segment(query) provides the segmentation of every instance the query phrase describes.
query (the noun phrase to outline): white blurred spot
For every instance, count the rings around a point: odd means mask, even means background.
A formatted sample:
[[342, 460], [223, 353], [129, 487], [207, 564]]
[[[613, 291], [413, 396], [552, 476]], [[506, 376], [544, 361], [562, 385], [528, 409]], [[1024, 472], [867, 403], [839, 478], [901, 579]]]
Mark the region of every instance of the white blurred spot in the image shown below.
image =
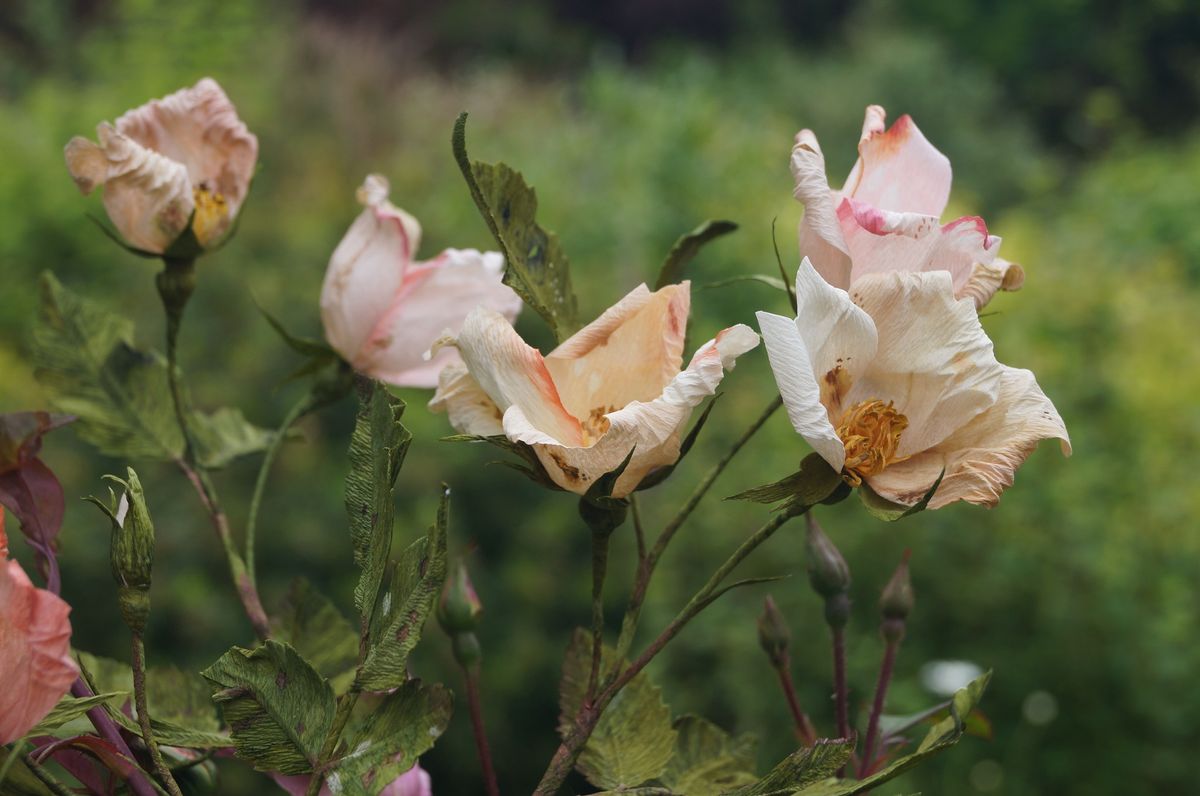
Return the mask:
[[963, 660], [943, 660], [929, 662], [922, 666], [919, 675], [922, 684], [926, 689], [935, 694], [946, 697], [950, 696], [984, 673], [980, 666], [972, 662]]
[[123, 528], [125, 519], [130, 505], [128, 494], [127, 492], [123, 492], [121, 496], [116, 514], [116, 521], [118, 525]]
[[1002, 766], [994, 760], [986, 759], [975, 764], [969, 774], [969, 779], [972, 786], [976, 791], [987, 793], [998, 791], [1001, 787], [1004, 779]]
[[1037, 690], [1028, 694], [1022, 705], [1022, 713], [1026, 721], [1035, 726], [1045, 726], [1052, 722], [1058, 714], [1058, 706], [1056, 698], [1049, 692], [1042, 690]]
[[340, 779], [340, 775], [336, 772], [332, 772], [327, 776], [325, 784], [328, 788], [331, 794], [335, 795], [342, 793], [343, 788]]
[[386, 592], [383, 597], [381, 607], [382, 613], [385, 618], [389, 615], [392, 603], [392, 597], [390, 592]]

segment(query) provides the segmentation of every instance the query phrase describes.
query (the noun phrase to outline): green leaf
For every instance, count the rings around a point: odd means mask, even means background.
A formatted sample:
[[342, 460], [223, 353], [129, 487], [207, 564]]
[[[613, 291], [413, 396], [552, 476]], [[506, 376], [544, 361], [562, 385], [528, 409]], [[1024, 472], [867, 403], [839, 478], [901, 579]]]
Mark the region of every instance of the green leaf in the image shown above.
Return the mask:
[[700, 290], [715, 289], [745, 282], [754, 282], [766, 285], [787, 294], [788, 290], [786, 283], [778, 277], [760, 274], [749, 274], [736, 276], [701, 285]]
[[726, 498], [726, 500], [742, 500], [768, 504], [779, 504], [774, 507], [779, 510], [793, 510], [800, 507], [811, 507], [831, 497], [843, 483], [841, 476], [818, 453], [811, 453], [803, 460], [798, 471], [779, 481], [750, 489]]
[[682, 281], [686, 267], [706, 243], [737, 230], [739, 226], [734, 222], [722, 220], [708, 220], [690, 232], [680, 237], [671, 248], [660, 270], [655, 286], [655, 290]]
[[209, 414], [193, 411], [188, 425], [195, 441], [198, 460], [203, 467], [210, 469], [220, 469], [238, 458], [263, 451], [270, 445], [277, 432], [254, 425], [245, 418], [240, 410], [226, 407]]
[[378, 382], [371, 380], [359, 389], [359, 406], [349, 451], [350, 471], [346, 479], [345, 505], [349, 517], [355, 564], [362, 570], [355, 592], [355, 604], [361, 615], [368, 620], [378, 595], [389, 557], [392, 539], [394, 510], [393, 488], [412, 438], [400, 420], [405, 408], [404, 402], [393, 396]]
[[444, 488], [436, 522], [425, 537], [410, 545], [393, 567], [390, 586], [381, 597], [380, 604], [373, 613], [370, 628], [368, 653], [358, 674], [357, 687], [367, 691], [382, 691], [400, 686], [408, 680], [407, 664], [409, 655], [420, 640], [424, 624], [433, 609], [446, 577], [447, 567], [447, 536], [449, 501], [449, 489]]
[[544, 229], [536, 223], [537, 200], [535, 190], [527, 185], [522, 175], [504, 164], [489, 164], [470, 160], [466, 151], [465, 132], [467, 113], [462, 113], [455, 123], [452, 139], [453, 152], [476, 204], [506, 258], [506, 265], [503, 282], [513, 288], [528, 306], [535, 310], [549, 325], [557, 340], [561, 342], [578, 328], [576, 298], [571, 285], [568, 260], [555, 234]]
[[710, 398], [700, 416], [694, 424], [681, 444], [679, 456], [674, 463], [654, 470], [644, 477], [634, 491], [640, 491], [648, 489], [661, 483], [666, 480], [691, 449], [708, 419], [717, 401], [723, 393], [717, 393]]
[[[336, 776], [341, 789], [333, 792], [345, 794], [361, 794], [373, 796], [418, 762], [419, 756], [431, 748], [447, 727], [453, 710], [453, 694], [440, 684], [426, 685], [419, 680], [410, 680], [393, 692], [380, 697], [378, 704], [367, 704], [366, 719], [347, 733], [349, 753], [332, 763], [330, 779]], [[360, 702], [369, 702], [365, 696]]]
[[677, 719], [673, 725], [677, 733], [675, 749], [672, 757], [659, 779], [670, 791], [691, 796], [717, 796], [729, 789], [755, 783], [759, 777], [754, 773], [757, 741], [752, 735], [743, 735], [733, 738], [714, 724], [698, 716], [685, 715]]
[[775, 231], [776, 221], [773, 217], [771, 228], [773, 248], [776, 259], [782, 286], [788, 297], [789, 303], [794, 313], [798, 312], [798, 300], [795, 292], [794, 279], [789, 279], [786, 269], [783, 264], [779, 249]]
[[[674, 754], [677, 733], [671, 722], [670, 710], [662, 699], [660, 689], [651, 682], [645, 672], [640, 672], [620, 691], [603, 713], [578, 760], [577, 767], [595, 786], [611, 789], [634, 787], [660, 777]], [[591, 664], [591, 635], [587, 630], [577, 629], [565, 656], [560, 691], [560, 733], [564, 738], [572, 730], [574, 718], [585, 697]], [[616, 663], [611, 649], [604, 647], [601, 669], [609, 669]]]
[[951, 701], [949, 715], [930, 729], [916, 750], [910, 754], [895, 760], [883, 769], [860, 780], [832, 780], [812, 785], [796, 792], [795, 796], [853, 796], [867, 792], [911, 769], [935, 754], [957, 743], [964, 733], [966, 727], [965, 720], [978, 704], [991, 678], [990, 670], [956, 693]]
[[51, 392], [53, 407], [79, 417], [78, 430], [82, 438], [109, 455], [124, 458], [174, 459], [183, 452], [183, 437], [178, 428], [167, 383], [166, 362], [158, 353], [133, 347], [134, 324], [67, 290], [50, 272], [43, 273], [41, 285], [42, 297], [40, 321], [33, 332], [31, 352], [37, 380]]
[[82, 716], [90, 709], [114, 700], [123, 700], [130, 697], [129, 692], [108, 692], [89, 697], [77, 698], [70, 696], [64, 696], [39, 723], [27, 732], [25, 736], [45, 735]]
[[255, 304], [259, 311], [287, 346], [300, 355], [313, 359], [324, 361], [331, 361], [338, 358], [338, 354], [327, 344], [322, 341], [294, 335], [290, 332], [270, 313], [255, 299]]
[[[880, 716], [879, 729], [881, 737], [898, 736], [922, 724], [933, 725], [950, 715], [950, 700], [923, 711], [905, 715], [884, 714]], [[976, 709], [964, 719], [964, 733], [990, 741], [993, 737], [994, 731], [991, 721], [983, 711]]]
[[879, 495], [870, 487], [868, 482], [864, 481], [859, 488], [860, 500], [869, 513], [881, 520], [891, 522], [910, 516], [924, 510], [940, 485], [944, 474], [944, 469], [930, 488], [915, 505], [909, 506], [893, 502]]
[[328, 680], [336, 693], [343, 693], [353, 681], [358, 661], [359, 634], [337, 608], [303, 578], [295, 578], [280, 606], [271, 618], [271, 637], [290, 645], [324, 677]]
[[231, 730], [237, 753], [259, 770], [295, 774], [310, 773], [317, 761], [335, 713], [334, 695], [328, 683], [290, 645], [267, 639], [263, 645], [252, 650], [234, 647], [201, 674], [219, 689], [213, 696]]
[[853, 751], [853, 743], [848, 740], [823, 740], [812, 746], [801, 748], [787, 757], [760, 780], [755, 783], [724, 792], [724, 796], [783, 796], [799, 792], [806, 786], [826, 780], [847, 763]]

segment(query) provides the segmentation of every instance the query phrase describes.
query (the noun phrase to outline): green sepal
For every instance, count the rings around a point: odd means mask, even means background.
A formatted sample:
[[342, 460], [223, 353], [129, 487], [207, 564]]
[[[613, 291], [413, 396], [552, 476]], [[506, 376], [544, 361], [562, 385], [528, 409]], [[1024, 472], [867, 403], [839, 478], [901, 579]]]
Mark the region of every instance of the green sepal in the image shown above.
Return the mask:
[[726, 498], [726, 500], [742, 500], [774, 505], [776, 511], [797, 511], [827, 501], [837, 493], [844, 482], [840, 475], [818, 453], [811, 453], [803, 460], [798, 471], [778, 481], [750, 489]]
[[531, 446], [522, 442], [515, 442], [502, 435], [485, 436], [481, 435], [458, 434], [440, 438], [444, 442], [485, 442], [520, 457], [524, 463], [502, 460], [497, 463], [515, 470], [541, 486], [556, 491], [566, 491], [551, 479]]
[[677, 240], [668, 253], [657, 278], [654, 290], [682, 281], [686, 267], [706, 243], [738, 230], [738, 225], [732, 221], [722, 220], [708, 220]]
[[318, 762], [322, 746], [332, 724], [336, 707], [334, 695], [327, 681], [289, 645], [271, 640], [252, 650], [234, 647], [201, 674], [218, 690], [212, 696], [230, 729], [237, 754], [251, 763], [257, 770], [294, 775], [310, 773]]
[[502, 281], [520, 295], [524, 302], [543, 317], [560, 343], [578, 328], [577, 301], [571, 285], [568, 260], [555, 234], [544, 229], [536, 222], [537, 198], [534, 189], [527, 185], [522, 175], [503, 163], [491, 164], [470, 160], [466, 150], [465, 133], [467, 115], [464, 111], [455, 121], [452, 138], [453, 153], [479, 210], [505, 257], [506, 265]]
[[919, 513], [925, 509], [941, 483], [945, 473], [944, 468], [930, 488], [916, 504], [908, 506], [890, 501], [879, 495], [870, 487], [868, 482], [864, 480], [858, 489], [860, 499], [863, 505], [872, 516], [884, 521], [891, 522]]

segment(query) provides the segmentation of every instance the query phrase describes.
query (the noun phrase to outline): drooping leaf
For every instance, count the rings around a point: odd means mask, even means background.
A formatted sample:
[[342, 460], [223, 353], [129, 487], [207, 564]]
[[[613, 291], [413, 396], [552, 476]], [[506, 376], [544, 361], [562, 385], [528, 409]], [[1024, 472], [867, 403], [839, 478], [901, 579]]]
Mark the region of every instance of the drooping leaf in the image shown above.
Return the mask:
[[377, 698], [378, 703], [369, 705], [363, 722], [346, 733], [348, 753], [331, 764], [332, 771], [328, 779], [335, 777], [340, 789], [336, 792], [350, 796], [373, 796], [417, 763], [419, 756], [431, 748], [447, 727], [453, 710], [453, 694], [440, 684], [426, 685], [415, 679], [407, 682], [393, 692]]
[[775, 232], [776, 223], [776, 219], [772, 219], [771, 231], [773, 247], [783, 289], [786, 293], [793, 313], [798, 312], [798, 300], [795, 292], [794, 279], [790, 279], [782, 260]]
[[667, 479], [692, 448], [701, 431], [705, 425], [717, 401], [723, 393], [717, 393], [708, 400], [701, 414], [694, 424], [681, 444], [679, 456], [673, 464], [658, 468], [647, 474], [637, 486], [635, 491], [642, 491], [658, 485]]
[[757, 740], [752, 736], [744, 735], [734, 738], [707, 720], [697, 716], [686, 715], [678, 718], [673, 725], [677, 733], [674, 753], [659, 779], [670, 791], [691, 796], [716, 796], [730, 789], [756, 782], [755, 765]]
[[[578, 760], [577, 767], [595, 786], [609, 789], [632, 788], [658, 778], [665, 770], [674, 753], [677, 733], [671, 722], [670, 710], [664, 702], [659, 688], [652, 683], [645, 672], [640, 672], [620, 691], [603, 713]], [[591, 666], [591, 633], [577, 628], [565, 656], [560, 691], [560, 733], [564, 738], [571, 731], [574, 718], [585, 697]], [[604, 648], [601, 668], [607, 670], [616, 664], [612, 651]]]
[[447, 538], [449, 499], [449, 489], [444, 488], [436, 522], [425, 537], [410, 545], [394, 566], [390, 586], [384, 593], [372, 616], [368, 652], [358, 675], [357, 686], [366, 691], [380, 691], [400, 686], [408, 680], [407, 666], [408, 656], [420, 640], [423, 627], [434, 606], [445, 580], [447, 569]]
[[843, 483], [841, 476], [818, 453], [812, 453], [803, 460], [798, 471], [779, 481], [750, 489], [729, 497], [725, 500], [742, 500], [775, 505], [776, 510], [792, 510], [802, 507], [810, 507], [829, 499]]
[[555, 234], [544, 229], [536, 222], [537, 198], [534, 189], [527, 185], [521, 174], [502, 163], [490, 164], [470, 160], [466, 150], [465, 131], [467, 113], [462, 113], [455, 123], [452, 139], [453, 152], [474, 200], [506, 259], [503, 283], [513, 288], [527, 305], [542, 316], [560, 343], [578, 328], [576, 298], [571, 285], [568, 260]]
[[271, 637], [289, 644], [323, 676], [327, 678], [336, 693], [342, 693], [353, 682], [359, 649], [359, 634], [337, 608], [305, 579], [296, 577], [280, 606], [271, 618]]
[[350, 469], [346, 479], [345, 505], [349, 518], [355, 564], [362, 570], [355, 592], [355, 604], [363, 617], [369, 618], [378, 594], [390, 553], [394, 513], [393, 488], [412, 438], [400, 419], [405, 408], [405, 403], [391, 394], [379, 383], [371, 379], [359, 388], [359, 406], [349, 451]]
[[335, 699], [329, 684], [291, 646], [268, 639], [263, 645], [252, 650], [234, 647], [201, 674], [220, 690], [212, 695], [230, 729], [237, 753], [260, 771], [276, 771], [286, 774], [304, 774], [312, 771], [332, 722], [335, 710]]
[[787, 285], [779, 277], [761, 274], [749, 274], [736, 276], [701, 285], [700, 289], [704, 290], [715, 289], [745, 282], [753, 282], [765, 285], [787, 294], [788, 290]]
[[891, 522], [913, 515], [924, 510], [940, 485], [944, 474], [944, 469], [930, 488], [916, 504], [909, 506], [893, 502], [879, 495], [870, 486], [865, 480], [859, 488], [860, 500], [869, 513], [881, 520]]
[[165, 360], [157, 353], [134, 348], [132, 323], [69, 291], [48, 271], [42, 275], [41, 319], [32, 337], [32, 355], [37, 379], [51, 391], [54, 408], [77, 416], [79, 436], [109, 455], [125, 458], [175, 459], [183, 450], [183, 438], [177, 424], [167, 384]]
[[196, 446], [197, 459], [204, 468], [220, 469], [238, 458], [267, 450], [277, 432], [254, 425], [247, 420], [239, 409], [225, 407], [211, 413], [195, 412], [190, 414], [189, 428]]
[[732, 221], [720, 220], [708, 220], [690, 232], [680, 237], [671, 248], [661, 268], [655, 284], [655, 290], [682, 281], [686, 267], [706, 243], [738, 230], [738, 225]]
[[948, 716], [936, 724], [929, 730], [916, 750], [910, 754], [896, 759], [884, 768], [860, 780], [830, 780], [814, 784], [797, 791], [795, 796], [855, 796], [872, 790], [923, 762], [931, 756], [955, 744], [965, 732], [965, 719], [978, 704], [992, 675], [989, 671], [957, 692], [952, 699]]
[[847, 763], [853, 751], [853, 743], [848, 740], [830, 740], [822, 739], [810, 747], [804, 747], [791, 754], [771, 770], [766, 776], [754, 783], [726, 791], [723, 796], [784, 796], [799, 792], [806, 786], [826, 780]]
[[61, 698], [51, 711], [28, 732], [26, 736], [46, 735], [68, 723], [73, 721], [84, 715], [89, 709], [117, 700], [125, 700], [131, 695], [127, 692], [109, 692], [88, 697], [76, 698], [68, 695]]

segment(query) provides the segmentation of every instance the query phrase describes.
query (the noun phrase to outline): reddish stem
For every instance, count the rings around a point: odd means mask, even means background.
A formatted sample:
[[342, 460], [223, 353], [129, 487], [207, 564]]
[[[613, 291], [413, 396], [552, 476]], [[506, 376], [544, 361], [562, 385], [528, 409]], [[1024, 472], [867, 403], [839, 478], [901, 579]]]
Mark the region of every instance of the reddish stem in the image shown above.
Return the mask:
[[797, 736], [802, 743], [807, 746], [812, 746], [816, 739], [816, 731], [810, 720], [799, 705], [792, 679], [789, 662], [786, 658], [776, 668], [778, 676], [794, 721]]
[[[848, 695], [846, 679], [846, 666], [844, 630], [840, 627], [833, 627], [832, 632], [836, 723], [839, 737], [845, 739], [850, 738], [850, 732], [848, 714]], [[839, 771], [839, 776], [844, 776], [844, 768]]]
[[858, 773], [859, 779], [869, 773], [874, 760], [874, 754], [879, 732], [879, 721], [883, 710], [887, 692], [892, 676], [895, 659], [899, 644], [895, 641], [889, 641], [886, 646], [880, 669], [871, 713], [869, 721], [863, 756], [859, 766]]
[[483, 720], [479, 686], [479, 667], [475, 665], [464, 668], [469, 709], [477, 751], [485, 781], [487, 796], [499, 796], [499, 789]]

